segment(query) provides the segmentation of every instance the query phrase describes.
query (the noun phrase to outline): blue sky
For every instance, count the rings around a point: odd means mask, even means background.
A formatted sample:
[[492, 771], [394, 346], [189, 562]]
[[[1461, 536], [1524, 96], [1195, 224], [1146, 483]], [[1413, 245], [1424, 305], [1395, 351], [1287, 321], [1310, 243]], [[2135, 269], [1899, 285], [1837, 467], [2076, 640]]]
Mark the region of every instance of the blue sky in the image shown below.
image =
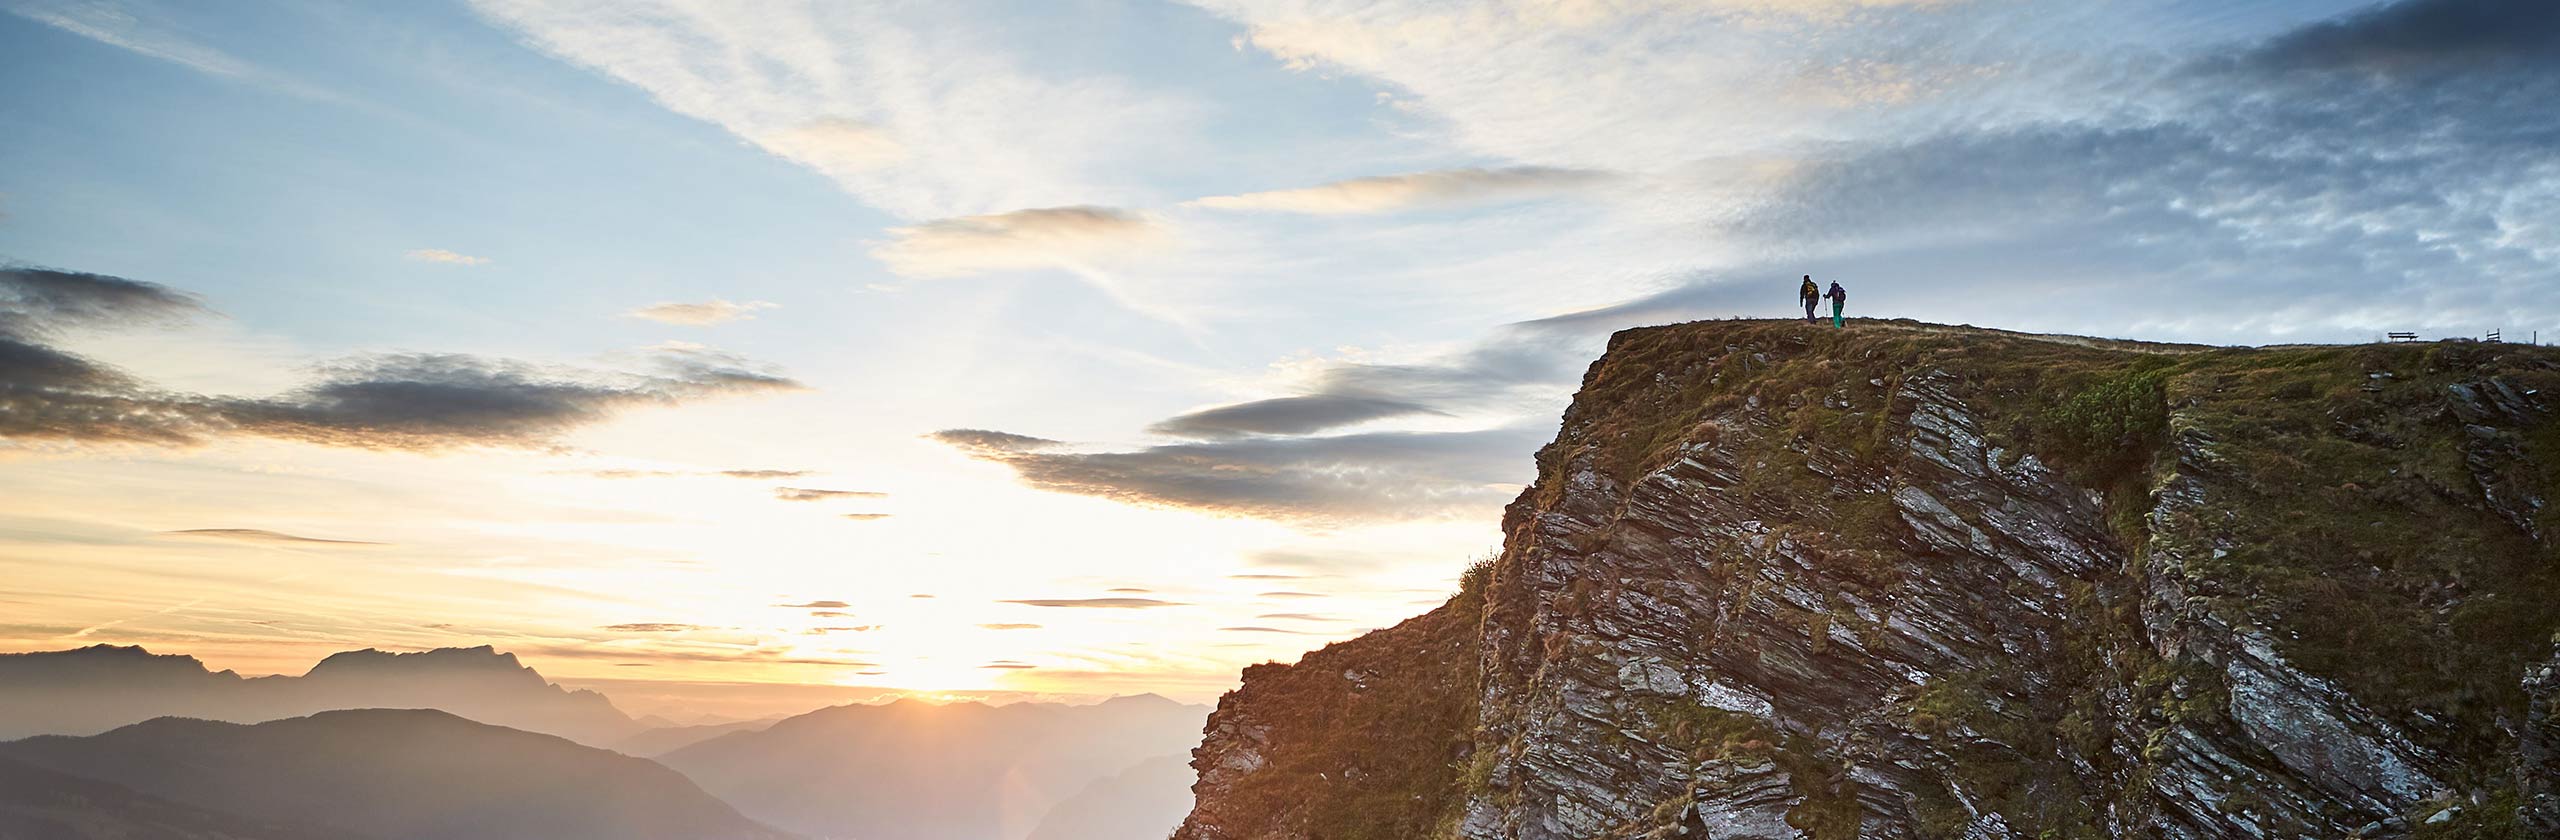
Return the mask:
[[[32, 581], [29, 617], [0, 629], [10, 650], [128, 641], [279, 671], [342, 647], [498, 643], [567, 675], [1048, 692], [1216, 691], [1236, 669], [1410, 615], [1497, 537], [1494, 519], [1609, 329], [1678, 319], [1785, 315], [1800, 273], [1847, 284], [1857, 314], [2228, 345], [2560, 330], [2559, 13], [2506, 0], [2029, 3], [2016, 0], [1354, 0], [861, 3], [181, 3], [0, 0], [0, 256], [18, 266], [0, 336], [91, 363], [86, 384], [15, 383], [31, 400], [152, 405], [164, 422], [147, 441], [105, 419], [0, 426], [0, 493], [39, 501], [0, 515], [0, 570]], [[236, 528], [369, 544], [173, 535]], [[149, 311], [64, 308], [95, 292]], [[784, 487], [868, 492], [785, 500]]]

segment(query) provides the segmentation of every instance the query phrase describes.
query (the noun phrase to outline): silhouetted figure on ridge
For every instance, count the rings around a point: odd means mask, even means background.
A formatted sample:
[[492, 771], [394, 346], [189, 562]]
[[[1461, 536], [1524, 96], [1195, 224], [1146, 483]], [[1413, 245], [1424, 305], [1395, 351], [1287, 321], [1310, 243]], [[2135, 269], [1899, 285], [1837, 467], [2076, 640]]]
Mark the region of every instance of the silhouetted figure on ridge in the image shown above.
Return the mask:
[[1830, 286], [1828, 292], [1825, 296], [1832, 301], [1832, 321], [1835, 328], [1845, 327], [1845, 321], [1842, 313], [1847, 296], [1845, 289], [1836, 279]]
[[1800, 288], [1800, 299], [1805, 311], [1805, 323], [1816, 323], [1816, 309], [1821, 293], [1819, 288], [1811, 279], [1809, 275], [1805, 275]]

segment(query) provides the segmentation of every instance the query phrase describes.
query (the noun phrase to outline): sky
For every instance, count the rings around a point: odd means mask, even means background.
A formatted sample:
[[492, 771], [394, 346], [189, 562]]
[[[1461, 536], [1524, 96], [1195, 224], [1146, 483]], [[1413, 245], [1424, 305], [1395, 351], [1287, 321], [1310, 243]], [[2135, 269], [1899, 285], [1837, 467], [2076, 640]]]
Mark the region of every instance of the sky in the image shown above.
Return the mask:
[[388, 3], [0, 0], [0, 545], [0, 651], [133, 643], [249, 673], [297, 673], [337, 649], [497, 645], [551, 676], [631, 697], [807, 696], [808, 687], [1069, 697], [1149, 692], [1202, 701], [1235, 684], [1238, 669], [1386, 626], [1440, 602], [1467, 563], [1499, 547], [1498, 518], [1609, 331], [1640, 324], [1788, 314], [1800, 274], [1853, 290], [1850, 314], [2171, 341], [2242, 345], [2560, 332], [2560, 5], [2520, 0], [1479, 0], [1103, 0], [838, 3], [554, 0]]

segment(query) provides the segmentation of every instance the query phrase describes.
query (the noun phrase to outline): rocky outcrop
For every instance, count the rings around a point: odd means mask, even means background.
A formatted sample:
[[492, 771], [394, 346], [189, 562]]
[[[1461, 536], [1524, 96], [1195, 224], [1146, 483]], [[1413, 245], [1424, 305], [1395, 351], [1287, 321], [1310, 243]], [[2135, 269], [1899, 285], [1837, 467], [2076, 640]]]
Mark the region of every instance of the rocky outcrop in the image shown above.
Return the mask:
[[[1505, 515], [1505, 548], [1479, 595], [1457, 598], [1424, 628], [1474, 652], [1467, 675], [1372, 674], [1438, 710], [1464, 709], [1446, 731], [1397, 733], [1404, 743], [1453, 742], [1454, 789], [1396, 789], [1404, 830], [1323, 824], [1254, 794], [1354, 772], [1341, 720], [1307, 713], [1287, 686], [1335, 673], [1335, 660], [1429, 648], [1404, 627], [1327, 649], [1294, 666], [1257, 666], [1215, 714], [1196, 758], [1198, 809], [1176, 838], [1908, 838], [2535, 836], [2553, 817], [2554, 636], [2560, 613], [2560, 555], [2547, 540], [2560, 473], [2560, 355], [2537, 348], [2463, 344], [2234, 350], [2120, 344], [1906, 324], [1840, 332], [1776, 323], [1718, 322], [1622, 332], [1592, 369], [1530, 487]], [[1461, 700], [1431, 697], [1426, 684], [1472, 686]]]
[[1190, 763], [1201, 779], [1194, 787], [1196, 806], [1176, 836], [1196, 840], [1252, 840], [1273, 837], [1422, 837], [1453, 827], [1466, 786], [1459, 773], [1471, 751], [1476, 689], [1476, 617], [1482, 613], [1482, 569], [1463, 592], [1442, 607], [1393, 627], [1311, 653], [1294, 666], [1267, 664], [1247, 668], [1244, 686], [1222, 698]]

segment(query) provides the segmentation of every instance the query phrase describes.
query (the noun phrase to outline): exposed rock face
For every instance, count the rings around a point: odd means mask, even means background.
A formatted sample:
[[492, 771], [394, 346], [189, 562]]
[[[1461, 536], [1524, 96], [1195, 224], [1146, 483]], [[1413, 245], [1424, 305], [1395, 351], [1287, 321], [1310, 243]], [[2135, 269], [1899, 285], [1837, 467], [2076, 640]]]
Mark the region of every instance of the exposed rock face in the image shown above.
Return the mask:
[[[1196, 759], [1198, 809], [1176, 838], [1456, 837], [1513, 840], [1643, 837], [1745, 838], [2546, 836], [2559, 820], [2560, 554], [2548, 540], [2560, 474], [2560, 355], [2538, 348], [2462, 345], [2206, 350], [1894, 324], [1844, 333], [1785, 324], [1722, 322], [1628, 331], [1592, 369], [1556, 441], [1540, 453], [1541, 478], [1506, 514], [1506, 546], [1480, 596], [1463, 596], [1422, 621], [1473, 646], [1474, 672], [1455, 679], [1421, 667], [1373, 672], [1368, 691], [1406, 697], [1460, 723], [1453, 732], [1395, 732], [1406, 744], [1462, 739], [1457, 790], [1397, 789], [1410, 807], [1371, 815], [1425, 831], [1317, 824], [1258, 792], [1305, 788], [1358, 767], [1306, 753], [1345, 738], [1344, 721], [1304, 711], [1308, 698], [1273, 688], [1322, 679], [1343, 659], [1413, 659], [1412, 624], [1314, 653], [1297, 666], [1257, 666], [1214, 715]], [[1472, 696], [1439, 696], [1423, 685], [1472, 684]]]

